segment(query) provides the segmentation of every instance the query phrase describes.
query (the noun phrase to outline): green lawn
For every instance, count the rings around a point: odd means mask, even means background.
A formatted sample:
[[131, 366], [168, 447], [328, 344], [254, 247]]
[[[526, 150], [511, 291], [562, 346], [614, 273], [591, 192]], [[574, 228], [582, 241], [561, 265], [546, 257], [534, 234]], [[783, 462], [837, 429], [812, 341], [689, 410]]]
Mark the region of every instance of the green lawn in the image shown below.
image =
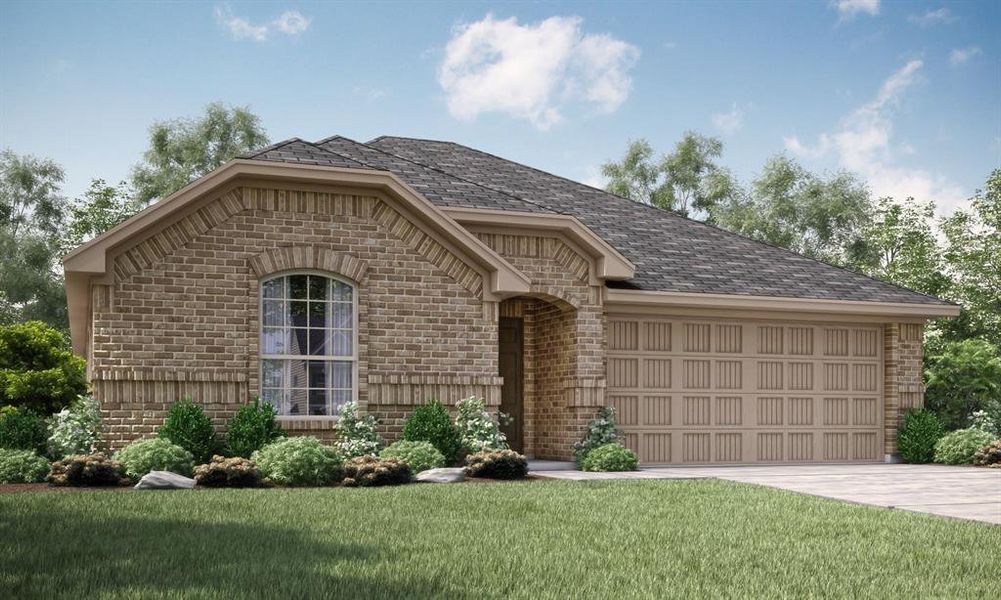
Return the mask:
[[21, 493], [0, 495], [0, 596], [5, 597], [317, 597], [620, 597], [711, 596], [1001, 597], [997, 553], [1001, 546], [1001, 527], [847, 504], [741, 484], [714, 481], [544, 482], [457, 485], [416, 485], [377, 489], [245, 490], [146, 492]]

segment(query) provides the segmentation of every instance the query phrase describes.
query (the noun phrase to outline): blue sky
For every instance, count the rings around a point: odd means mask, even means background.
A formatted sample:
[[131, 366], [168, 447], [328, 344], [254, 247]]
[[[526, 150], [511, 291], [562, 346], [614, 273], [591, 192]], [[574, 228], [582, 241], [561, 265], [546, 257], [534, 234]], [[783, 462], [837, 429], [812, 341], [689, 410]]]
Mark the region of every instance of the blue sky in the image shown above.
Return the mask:
[[598, 184], [600, 163], [620, 155], [630, 138], [645, 137], [665, 151], [689, 128], [722, 137], [726, 146], [723, 162], [747, 181], [770, 155], [785, 151], [816, 171], [849, 168], [862, 174], [876, 192], [933, 199], [946, 212], [974, 191], [1001, 161], [1001, 2], [880, 2], [876, 0], [843, 0], [835, 2], [645, 3], [304, 3], [82, 3], [0, 3], [0, 146], [57, 160], [67, 168], [66, 195], [79, 195], [93, 178], [123, 179], [146, 146], [146, 130], [153, 121], [197, 114], [211, 100], [247, 106], [260, 115], [272, 140], [296, 136], [312, 140], [337, 133], [362, 141], [384, 134], [454, 140], [575, 179]]

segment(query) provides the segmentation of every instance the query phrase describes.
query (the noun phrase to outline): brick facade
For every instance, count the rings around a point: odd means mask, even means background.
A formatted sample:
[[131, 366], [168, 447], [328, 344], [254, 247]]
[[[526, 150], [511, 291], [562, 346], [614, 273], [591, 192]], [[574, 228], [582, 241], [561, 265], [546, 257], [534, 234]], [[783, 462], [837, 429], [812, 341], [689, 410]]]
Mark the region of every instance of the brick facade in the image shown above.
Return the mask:
[[887, 323], [884, 328], [884, 448], [886, 455], [891, 456], [897, 453], [897, 432], [902, 414], [908, 409], [924, 407], [923, 364], [923, 328], [922, 324], [906, 323]]

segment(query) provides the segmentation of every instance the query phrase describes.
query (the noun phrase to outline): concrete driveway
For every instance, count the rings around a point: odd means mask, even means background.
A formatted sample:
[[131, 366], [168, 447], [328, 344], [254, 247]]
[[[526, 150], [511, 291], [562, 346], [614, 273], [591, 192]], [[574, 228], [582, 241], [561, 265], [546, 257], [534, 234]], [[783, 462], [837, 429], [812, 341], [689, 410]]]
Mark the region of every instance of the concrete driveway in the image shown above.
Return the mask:
[[585, 473], [578, 471], [538, 471], [536, 475], [561, 479], [587, 480], [604, 479], [674, 479], [715, 478], [760, 485], [847, 501], [991, 523], [1001, 524], [1001, 469], [992, 469], [935, 465], [879, 464], [746, 466], [728, 467], [653, 467], [630, 473]]

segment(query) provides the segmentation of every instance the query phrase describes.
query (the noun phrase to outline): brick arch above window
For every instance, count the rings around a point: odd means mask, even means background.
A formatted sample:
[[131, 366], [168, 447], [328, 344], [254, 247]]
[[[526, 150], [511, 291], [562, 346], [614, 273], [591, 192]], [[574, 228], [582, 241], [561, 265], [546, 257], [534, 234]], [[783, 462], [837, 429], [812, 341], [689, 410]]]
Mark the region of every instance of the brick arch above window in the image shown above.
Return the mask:
[[272, 249], [251, 257], [247, 263], [258, 278], [284, 271], [295, 270], [318, 270], [332, 272], [357, 282], [363, 281], [369, 265], [363, 260], [351, 254], [314, 246], [292, 246]]

